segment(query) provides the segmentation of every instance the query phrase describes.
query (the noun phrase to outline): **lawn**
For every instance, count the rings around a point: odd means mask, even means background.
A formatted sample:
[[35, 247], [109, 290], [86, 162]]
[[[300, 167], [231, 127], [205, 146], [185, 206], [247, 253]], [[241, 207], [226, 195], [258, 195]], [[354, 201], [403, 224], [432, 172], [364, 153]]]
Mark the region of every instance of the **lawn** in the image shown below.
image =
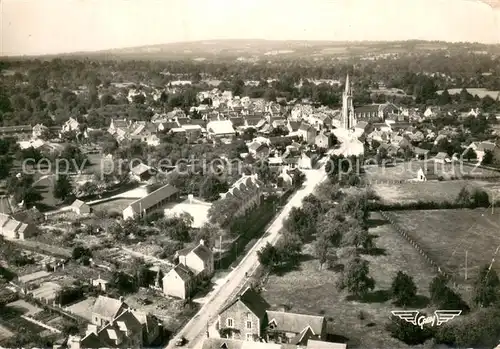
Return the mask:
[[488, 191], [490, 198], [500, 199], [500, 184], [486, 181], [470, 180], [455, 180], [451, 181], [438, 181], [416, 182], [407, 182], [395, 184], [382, 183], [374, 184], [371, 186], [384, 204], [407, 203], [421, 201], [429, 201], [440, 202], [447, 201], [453, 203], [456, 199], [460, 191], [464, 186], [471, 189], [478, 188]]
[[92, 320], [92, 309], [96, 299], [94, 297], [90, 297], [78, 302], [73, 304], [65, 308], [64, 310], [69, 312], [69, 313], [77, 315], [90, 321]]
[[[389, 164], [385, 167], [380, 167], [376, 165], [365, 165], [364, 167], [366, 180], [372, 184], [393, 184], [399, 182], [417, 178], [418, 170], [423, 166], [424, 162], [422, 161], [399, 162], [392, 166]], [[498, 177], [500, 176], [500, 172], [481, 168], [476, 168], [470, 165], [462, 163], [455, 163], [457, 164], [450, 165], [436, 164], [434, 168], [436, 175], [441, 176], [446, 180], [451, 179], [459, 179], [465, 176], [470, 176], [476, 178], [487, 178]], [[426, 166], [433, 166], [435, 165], [429, 164]]]
[[[415, 211], [400, 211], [390, 212], [395, 222], [401, 226], [428, 254], [436, 263], [456, 277], [461, 286], [469, 285], [476, 277], [480, 267], [490, 263], [500, 242], [500, 212], [496, 209], [492, 214], [492, 209], [480, 209], [470, 210], [465, 209], [461, 210], [437, 210]], [[500, 259], [498, 255], [493, 265], [496, 270], [500, 271]], [[466, 250], [467, 258], [468, 282], [464, 281], [465, 273], [465, 264]]]
[[[384, 249], [385, 254], [374, 256], [364, 256], [369, 262], [371, 276], [375, 279], [376, 287], [372, 298], [379, 298], [370, 303], [348, 300], [346, 291], [338, 291], [335, 285], [339, 276], [335, 271], [325, 269], [320, 271], [318, 261], [313, 258], [303, 261], [298, 270], [291, 271], [281, 276], [271, 275], [264, 286], [263, 293], [264, 298], [271, 304], [276, 306], [284, 304], [290, 307], [290, 311], [308, 314], [323, 314], [329, 321], [329, 332], [337, 336], [348, 337], [348, 346], [362, 348], [409, 348], [403, 343], [390, 337], [389, 333], [385, 330], [385, 326], [390, 316], [390, 312], [396, 308], [387, 297], [387, 291], [397, 271], [401, 270], [412, 276], [418, 288], [420, 296], [428, 296], [428, 286], [435, 273], [410, 244], [394, 230], [392, 226], [386, 223], [378, 213], [373, 213], [371, 217], [372, 226], [369, 231], [377, 237], [375, 241], [378, 248]], [[305, 246], [303, 253], [312, 253], [312, 246]], [[425, 304], [419, 304], [418, 309], [425, 309]], [[360, 320], [360, 312], [363, 312], [364, 319]]]
[[108, 201], [92, 205], [92, 209], [95, 211], [104, 211], [108, 212], [115, 211], [120, 213], [128, 206], [133, 202], [137, 200], [135, 199], [116, 199], [114, 200]]

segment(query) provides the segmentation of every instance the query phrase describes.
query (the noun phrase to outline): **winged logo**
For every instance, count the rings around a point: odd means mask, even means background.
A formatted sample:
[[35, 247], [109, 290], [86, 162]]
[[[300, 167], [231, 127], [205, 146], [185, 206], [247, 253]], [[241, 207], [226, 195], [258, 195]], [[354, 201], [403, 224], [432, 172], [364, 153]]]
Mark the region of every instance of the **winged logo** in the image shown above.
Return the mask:
[[462, 313], [462, 310], [437, 310], [436, 309], [435, 314], [437, 320], [436, 325], [438, 326], [449, 321], [458, 316]]
[[417, 310], [402, 310], [400, 311], [393, 311], [391, 312], [393, 316], [396, 316], [405, 321], [414, 325], [421, 327], [423, 329], [424, 324], [428, 324], [431, 326], [438, 326], [451, 320], [461, 314], [462, 310], [436, 310], [432, 316], [427, 317], [423, 314], [419, 316], [420, 312]]
[[408, 322], [414, 325], [417, 325], [417, 321], [419, 312], [418, 310], [410, 310], [406, 311], [402, 310], [403, 311], [391, 311], [392, 315], [395, 316], [399, 317], [399, 318]]

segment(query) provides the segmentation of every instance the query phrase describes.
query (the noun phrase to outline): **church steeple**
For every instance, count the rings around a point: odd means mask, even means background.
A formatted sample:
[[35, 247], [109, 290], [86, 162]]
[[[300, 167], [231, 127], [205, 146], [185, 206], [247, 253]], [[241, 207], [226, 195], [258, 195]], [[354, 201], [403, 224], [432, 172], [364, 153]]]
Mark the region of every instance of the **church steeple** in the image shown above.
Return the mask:
[[345, 94], [347, 95], [351, 95], [351, 89], [349, 75], [347, 72], [345, 87]]
[[342, 96], [342, 127], [347, 130], [352, 129], [355, 125], [353, 101], [352, 91], [349, 77], [348, 73], [346, 77], [345, 89]]

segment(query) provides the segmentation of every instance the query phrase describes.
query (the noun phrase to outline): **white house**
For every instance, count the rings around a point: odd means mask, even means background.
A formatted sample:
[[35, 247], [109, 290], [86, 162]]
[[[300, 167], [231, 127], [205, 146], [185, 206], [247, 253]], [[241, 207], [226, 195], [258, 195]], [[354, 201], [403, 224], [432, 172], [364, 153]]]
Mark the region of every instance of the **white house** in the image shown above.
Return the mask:
[[236, 133], [230, 120], [222, 120], [218, 121], [210, 121], [207, 125], [206, 130], [207, 128], [208, 136], [211, 138], [232, 138]]

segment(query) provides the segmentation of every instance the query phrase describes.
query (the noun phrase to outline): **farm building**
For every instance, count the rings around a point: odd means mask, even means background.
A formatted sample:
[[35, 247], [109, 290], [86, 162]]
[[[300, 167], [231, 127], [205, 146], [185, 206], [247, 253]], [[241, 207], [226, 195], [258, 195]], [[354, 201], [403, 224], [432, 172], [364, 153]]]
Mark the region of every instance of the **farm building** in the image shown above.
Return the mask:
[[86, 204], [86, 203], [82, 201], [77, 199], [72, 203], [71, 208], [72, 211], [79, 215], [83, 215], [90, 214], [91, 210], [90, 206]]
[[163, 186], [144, 197], [133, 202], [123, 210], [122, 214], [124, 219], [133, 218], [140, 216], [145, 215], [160, 209], [173, 200], [178, 198], [179, 190], [173, 186], [169, 184]]

